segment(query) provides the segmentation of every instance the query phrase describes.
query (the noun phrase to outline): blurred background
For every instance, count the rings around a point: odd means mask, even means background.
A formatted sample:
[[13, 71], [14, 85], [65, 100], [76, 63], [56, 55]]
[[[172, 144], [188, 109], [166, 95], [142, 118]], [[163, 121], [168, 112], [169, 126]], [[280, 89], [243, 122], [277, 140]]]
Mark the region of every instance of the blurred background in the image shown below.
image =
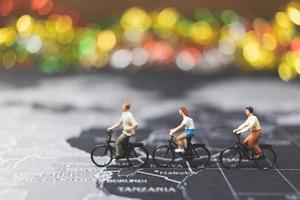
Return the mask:
[[[300, 0], [278, 0], [0, 0], [0, 193], [0, 199], [11, 200], [49, 200], [58, 199], [69, 200], [124, 199], [120, 197], [147, 199], [206, 199], [229, 199], [282, 199], [291, 200], [300, 199], [300, 161], [299, 157], [300, 139]], [[169, 138], [168, 131], [182, 120], [178, 112], [179, 106], [186, 106], [194, 119], [197, 131], [193, 140], [198, 143], [205, 143], [212, 153], [210, 168], [193, 174], [186, 164], [164, 170], [155, 167], [151, 161], [149, 167], [135, 171], [131, 168], [127, 169], [98, 168], [91, 162], [89, 153], [93, 147], [106, 141], [106, 129], [120, 118], [122, 102], [129, 100], [133, 106], [131, 110], [140, 126], [132, 141], [144, 142], [151, 154], [156, 145], [165, 144]], [[260, 142], [272, 144], [278, 156], [278, 163], [275, 168], [268, 171], [254, 170], [252, 164], [240, 170], [222, 170], [217, 161], [218, 153], [227, 146], [232, 145], [235, 139], [231, 131], [245, 120], [244, 109], [247, 105], [253, 106], [261, 122], [264, 134]], [[158, 192], [125, 192], [118, 187], [136, 187], [144, 188], [174, 186], [176, 193]], [[146, 180], [141, 182], [126, 182], [127, 178]], [[168, 176], [157, 176], [159, 170]]]
[[78, 71], [99, 71], [106, 68], [130, 71], [146, 70], [163, 71], [183, 71], [191, 73], [215, 73], [226, 70], [253, 72], [258, 73], [262, 72], [274, 74], [284, 81], [289, 81], [300, 76], [300, 2], [283, 0], [241, 0], [237, 1], [233, 0], [214, 1], [206, 0], [199, 1], [187, 0], [183, 1], [167, 0], [137, 1], [139, 0], [123, 1], [112, 0], [108, 1], [90, 0], [85, 2], [78, 0], [0, 0], [0, 61], [1, 71], [12, 70], [29, 70], [40, 71], [44, 73], [54, 73]]

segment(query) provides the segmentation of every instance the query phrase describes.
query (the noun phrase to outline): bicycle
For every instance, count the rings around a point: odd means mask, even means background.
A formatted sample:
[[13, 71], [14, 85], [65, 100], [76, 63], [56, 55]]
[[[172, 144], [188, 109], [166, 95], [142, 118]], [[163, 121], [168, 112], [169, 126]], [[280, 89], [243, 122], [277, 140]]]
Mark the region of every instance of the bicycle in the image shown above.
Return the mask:
[[268, 169], [274, 166], [276, 162], [276, 158], [277, 158], [276, 154], [272, 148], [272, 145], [268, 144], [261, 144], [258, 146], [262, 149], [262, 154], [259, 158], [255, 158], [255, 154], [253, 150], [251, 149], [246, 145], [241, 142], [239, 134], [235, 134], [237, 138], [237, 139], [234, 146], [232, 146], [225, 148], [222, 152], [221, 150], [219, 158], [221, 165], [225, 168], [230, 169], [238, 167], [241, 163], [242, 157], [247, 160], [252, 161], [254, 161], [256, 166], [261, 169]]
[[[149, 156], [148, 152], [145, 148], [143, 143], [133, 143], [129, 142], [129, 137], [127, 141], [123, 144], [124, 154], [121, 158], [126, 158], [128, 165], [126, 166], [130, 166], [138, 168], [143, 167], [147, 164]], [[111, 144], [116, 142], [112, 140], [112, 131], [108, 131], [110, 132], [107, 132], [108, 136], [108, 140], [106, 140], [106, 144], [98, 145], [91, 151], [91, 159], [94, 164], [99, 167], [103, 167], [107, 166], [112, 162], [115, 149]]]
[[[190, 166], [194, 168], [193, 166], [197, 166], [196, 169], [204, 168], [209, 164], [210, 158], [210, 153], [208, 149], [206, 148], [205, 144], [193, 144], [191, 143], [191, 139], [189, 136], [187, 139], [187, 148], [186, 148], [184, 153], [178, 153], [183, 159], [189, 162]], [[175, 136], [171, 136], [171, 137], [168, 141], [168, 145], [164, 145], [156, 147], [153, 152], [152, 155], [153, 160], [156, 165], [156, 166], [163, 167], [168, 167], [172, 165], [174, 163], [175, 159], [175, 149], [178, 148], [177, 144], [173, 141], [174, 137]]]

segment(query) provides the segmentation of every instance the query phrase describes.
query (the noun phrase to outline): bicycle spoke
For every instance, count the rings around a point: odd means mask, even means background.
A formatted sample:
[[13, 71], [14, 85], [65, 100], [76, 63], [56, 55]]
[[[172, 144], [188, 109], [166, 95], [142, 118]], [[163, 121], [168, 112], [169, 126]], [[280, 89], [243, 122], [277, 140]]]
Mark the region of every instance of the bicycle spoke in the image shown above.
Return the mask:
[[231, 147], [227, 148], [220, 153], [220, 159], [221, 165], [225, 168], [232, 168], [236, 167], [240, 164], [241, 160], [241, 155], [239, 151], [237, 151], [234, 147]]
[[142, 167], [146, 164], [148, 160], [148, 155], [149, 157], [147, 150], [143, 147], [133, 147], [131, 152], [130, 153], [128, 157], [128, 161], [132, 166], [137, 167]]
[[167, 146], [161, 146], [157, 148], [153, 151], [153, 160], [156, 165], [162, 167], [166, 167], [172, 164], [174, 160], [175, 156], [173, 151]]
[[112, 151], [107, 146], [103, 145], [102, 146], [98, 146], [93, 149], [91, 153], [91, 158], [94, 164], [100, 167], [102, 167], [108, 165], [112, 160]]
[[210, 154], [208, 150], [204, 147], [193, 147], [192, 154], [190, 158], [190, 164], [192, 168], [201, 169], [206, 167], [209, 163], [210, 158]]
[[255, 164], [261, 169], [268, 169], [270, 168], [275, 164], [276, 160], [276, 155], [274, 151], [270, 148], [262, 148], [262, 155], [263, 153], [262, 157], [255, 159]]

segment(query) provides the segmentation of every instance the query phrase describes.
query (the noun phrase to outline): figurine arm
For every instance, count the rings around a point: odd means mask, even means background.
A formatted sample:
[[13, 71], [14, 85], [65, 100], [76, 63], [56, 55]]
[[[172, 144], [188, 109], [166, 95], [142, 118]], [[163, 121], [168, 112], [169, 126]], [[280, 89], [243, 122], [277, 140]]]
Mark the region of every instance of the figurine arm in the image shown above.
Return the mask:
[[245, 131], [243, 129], [248, 126], [249, 124], [248, 119], [243, 123], [237, 128], [232, 131], [235, 133], [239, 133], [237, 134], [241, 133], [241, 132], [241, 130], [243, 130], [242, 133], [243, 132]]
[[170, 133], [168, 134], [172, 135], [176, 132], [184, 127], [184, 124], [180, 124], [180, 125], [172, 129], [170, 129]]
[[122, 124], [123, 121], [122, 116], [118, 122], [114, 124], [106, 130], [110, 131], [108, 130], [113, 130], [117, 128], [119, 128], [123, 125]]
[[126, 130], [127, 131], [135, 130], [138, 126], [138, 124], [132, 115], [130, 116], [131, 126], [127, 127]]

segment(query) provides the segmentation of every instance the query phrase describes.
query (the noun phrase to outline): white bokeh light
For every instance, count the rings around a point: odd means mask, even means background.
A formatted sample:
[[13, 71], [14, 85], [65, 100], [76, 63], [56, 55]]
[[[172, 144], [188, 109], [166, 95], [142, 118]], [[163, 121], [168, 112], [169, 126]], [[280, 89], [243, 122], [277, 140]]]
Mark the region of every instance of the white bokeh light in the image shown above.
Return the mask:
[[42, 47], [42, 41], [40, 37], [38, 36], [33, 36], [29, 38], [28, 39], [26, 42], [26, 47], [27, 51], [29, 51], [31, 53], [37, 53]]
[[149, 58], [149, 55], [145, 49], [141, 48], [136, 48], [132, 50], [132, 64], [136, 66], [141, 66], [146, 64]]
[[112, 54], [110, 61], [111, 66], [117, 68], [125, 68], [131, 63], [132, 59], [132, 55], [130, 51], [125, 49], [120, 49], [116, 51]]
[[195, 66], [196, 62], [193, 56], [189, 53], [185, 51], [184, 51], [180, 53], [179, 53], [176, 58], [176, 64], [180, 69], [185, 71], [192, 70]]

